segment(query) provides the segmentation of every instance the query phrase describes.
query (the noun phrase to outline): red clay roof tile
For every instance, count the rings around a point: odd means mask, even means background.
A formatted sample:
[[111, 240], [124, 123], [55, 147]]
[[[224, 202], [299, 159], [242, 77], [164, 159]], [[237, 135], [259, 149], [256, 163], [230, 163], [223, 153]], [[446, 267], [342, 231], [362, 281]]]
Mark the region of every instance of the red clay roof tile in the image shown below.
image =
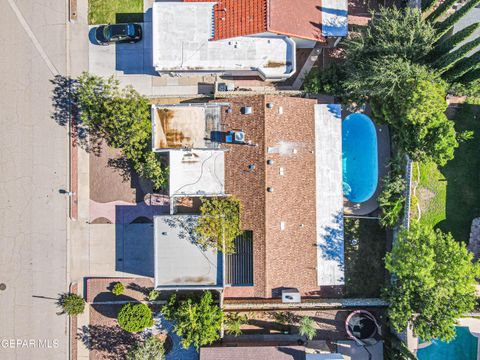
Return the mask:
[[[317, 41], [326, 41], [321, 32], [321, 0], [219, 0], [214, 7], [214, 36], [211, 40], [218, 40], [261, 33], [266, 32], [270, 32]], [[208, 0], [184, 0], [184, 2], [208, 2]]]

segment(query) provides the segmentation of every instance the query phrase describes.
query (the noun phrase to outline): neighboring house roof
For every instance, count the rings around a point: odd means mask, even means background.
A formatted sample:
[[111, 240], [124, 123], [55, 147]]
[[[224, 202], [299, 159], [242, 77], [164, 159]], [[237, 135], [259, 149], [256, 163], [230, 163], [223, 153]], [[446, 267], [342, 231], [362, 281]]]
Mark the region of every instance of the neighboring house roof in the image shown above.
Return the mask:
[[[282, 288], [289, 287], [298, 288], [303, 296], [313, 296], [326, 295], [319, 283], [317, 256], [317, 201], [315, 119], [315, 108], [316, 100], [310, 99], [265, 95], [248, 97], [228, 98], [232, 111], [222, 113], [222, 124], [225, 129], [244, 129], [246, 140], [252, 142], [251, 146], [247, 145], [223, 144], [228, 150], [225, 154], [225, 189], [227, 193], [236, 195], [243, 203], [242, 224], [243, 229], [253, 231], [254, 287], [227, 288], [225, 293], [227, 297], [266, 297], [279, 296]], [[341, 172], [333, 173], [328, 184], [334, 198], [341, 208], [343, 200], [341, 186]], [[241, 108], [249, 105], [253, 110], [251, 115], [242, 115]], [[339, 145], [342, 137], [338, 134], [332, 141]], [[338, 159], [338, 167], [341, 167], [341, 151], [337, 151]], [[249, 170], [249, 165], [255, 165], [254, 170]], [[268, 165], [267, 160], [273, 161], [272, 165]], [[273, 104], [271, 108], [266, 107], [268, 103]], [[331, 187], [331, 182], [339, 185]], [[325, 221], [333, 221], [329, 218]]]
[[[346, 36], [347, 1], [343, 0], [250, 0], [219, 0], [214, 7], [214, 33], [211, 40], [218, 40], [269, 32], [321, 42], [326, 42], [325, 36]], [[184, 2], [205, 2], [205, 0], [184, 0]], [[327, 3], [328, 7], [324, 6], [323, 2]]]
[[305, 360], [305, 348], [300, 346], [281, 346], [277, 347], [269, 346], [263, 347], [220, 347], [200, 348], [200, 360], [245, 360], [249, 359], [274, 360]]

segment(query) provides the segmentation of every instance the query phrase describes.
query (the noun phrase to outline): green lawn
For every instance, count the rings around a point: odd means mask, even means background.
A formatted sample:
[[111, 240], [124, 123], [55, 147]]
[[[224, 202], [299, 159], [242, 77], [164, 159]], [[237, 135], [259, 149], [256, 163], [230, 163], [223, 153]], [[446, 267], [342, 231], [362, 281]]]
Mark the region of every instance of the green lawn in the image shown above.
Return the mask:
[[130, 22], [143, 22], [143, 0], [89, 0], [89, 24], [108, 24]]
[[385, 283], [385, 272], [384, 259], [386, 251], [386, 231], [379, 224], [378, 220], [368, 219], [361, 219], [345, 218], [345, 223], [344, 227], [345, 233], [344, 237], [345, 243], [345, 273], [346, 293], [347, 297], [379, 297], [382, 289]]
[[[456, 130], [460, 132], [470, 130], [474, 132], [474, 138], [460, 144], [455, 153], [455, 158], [447, 163], [444, 167], [439, 168], [433, 164], [420, 164], [420, 180], [416, 192], [417, 198], [413, 199], [412, 216], [415, 217], [419, 214], [415, 211], [417, 201], [421, 209], [420, 222], [433, 226], [452, 233], [455, 238], [460, 241], [468, 242], [471, 222], [473, 218], [480, 216], [480, 106], [468, 104], [464, 104], [457, 112], [454, 118]], [[414, 163], [413, 181], [417, 179], [416, 165]]]

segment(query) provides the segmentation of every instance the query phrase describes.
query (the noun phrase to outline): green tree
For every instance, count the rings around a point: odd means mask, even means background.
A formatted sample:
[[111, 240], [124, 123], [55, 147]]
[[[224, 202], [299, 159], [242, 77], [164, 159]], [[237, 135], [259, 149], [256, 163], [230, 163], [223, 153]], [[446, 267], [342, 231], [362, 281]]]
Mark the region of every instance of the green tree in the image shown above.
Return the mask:
[[445, 54], [442, 56], [431, 65], [439, 70], [438, 71], [442, 73], [448, 70], [461, 60], [465, 58], [465, 56], [473, 50], [480, 45], [480, 37], [474, 40], [466, 43], [456, 50], [452, 52]]
[[461, 60], [452, 68], [448, 71], [441, 75], [447, 82], [454, 82], [458, 78], [462, 77], [464, 75], [468, 72], [479, 68], [480, 60], [480, 51], [479, 51], [469, 57], [465, 58]]
[[116, 282], [112, 289], [112, 293], [117, 296], [119, 296], [123, 294], [125, 290], [125, 287], [123, 283], [119, 282]]
[[305, 336], [308, 340], [312, 340], [315, 337], [316, 333], [315, 321], [311, 318], [307, 316], [305, 316], [300, 319], [299, 324], [299, 333], [301, 336]]
[[134, 333], [142, 331], [149, 327], [153, 326], [154, 322], [150, 308], [146, 305], [142, 303], [135, 304], [127, 303], [121, 309], [118, 315], [117, 319], [120, 327], [126, 331]]
[[154, 336], [149, 336], [147, 339], [133, 347], [128, 353], [126, 359], [129, 360], [165, 360], [165, 352], [163, 342], [159, 339]]
[[443, 55], [448, 53], [458, 45], [473, 34], [480, 26], [480, 21], [479, 23], [475, 23], [468, 26], [456, 33], [449, 37], [445, 39], [441, 39], [440, 41], [436, 43], [434, 47], [427, 57], [428, 59], [433, 60]]
[[[353, 36], [345, 41], [347, 65], [354, 67], [357, 63], [362, 63], [366, 60], [373, 60], [387, 56], [399, 57], [410, 60], [415, 61], [420, 59], [431, 50], [436, 38], [436, 34], [432, 25], [422, 19], [421, 14], [418, 10], [408, 8], [404, 10], [400, 10], [395, 8], [381, 8], [378, 14], [372, 14], [372, 18], [368, 26], [361, 30], [359, 36]], [[350, 72], [354, 72], [354, 69], [349, 69]]]
[[445, 34], [461, 19], [471, 10], [480, 3], [480, 0], [470, 0], [465, 4], [458, 10], [457, 10], [442, 22], [437, 22], [435, 25], [437, 35], [437, 39], [439, 39]]
[[391, 228], [398, 224], [401, 218], [406, 200], [404, 193], [406, 189], [406, 181], [401, 175], [393, 176], [389, 174], [382, 181], [382, 191], [379, 196], [378, 199], [379, 206], [381, 210], [380, 224], [385, 227], [389, 227]]
[[105, 139], [108, 145], [122, 150], [123, 155], [129, 160], [134, 170], [142, 176], [152, 181], [158, 189], [166, 183], [166, 172], [162, 167], [151, 147], [151, 135], [150, 108], [148, 100], [137, 92], [131, 87], [120, 88], [117, 80], [112, 77], [107, 79], [85, 73], [78, 78], [75, 94], [75, 102], [78, 108], [82, 125], [86, 128], [91, 136]]
[[192, 344], [198, 350], [200, 347], [208, 345], [220, 338], [220, 332], [224, 316], [223, 310], [218, 305], [214, 304], [211, 291], [204, 292], [199, 301], [189, 298], [185, 300], [178, 300], [175, 294], [171, 296], [167, 303], [162, 309], [162, 313], [167, 320], [174, 321], [174, 330], [176, 334], [182, 338], [181, 343], [184, 348], [189, 348]]
[[72, 293], [62, 293], [59, 297], [56, 304], [62, 308], [62, 313], [65, 313], [71, 316], [75, 316], [83, 313], [85, 308], [85, 300], [80, 296], [76, 294]]
[[476, 303], [476, 278], [479, 274], [479, 267], [472, 263], [473, 255], [467, 251], [465, 245], [454, 240], [452, 236], [418, 223], [413, 223], [408, 231], [402, 229], [391, 252], [386, 255], [386, 268], [392, 275], [392, 283], [385, 291], [386, 298], [389, 303], [388, 315], [392, 325], [396, 331], [401, 332], [411, 323], [415, 334], [426, 341], [436, 338], [448, 341], [455, 336], [454, 328], [456, 320], [464, 313], [472, 311]]
[[241, 205], [240, 200], [233, 196], [223, 197], [202, 198], [201, 215], [198, 220], [198, 223], [194, 230], [199, 238], [198, 242], [202, 245], [215, 248], [220, 251], [224, 251], [226, 254], [234, 252], [234, 241], [236, 237], [242, 234], [240, 221]]
[[448, 10], [458, 1], [456, 0], [445, 0], [442, 4], [435, 9], [426, 19], [429, 21], [434, 22], [436, 21], [445, 15]]

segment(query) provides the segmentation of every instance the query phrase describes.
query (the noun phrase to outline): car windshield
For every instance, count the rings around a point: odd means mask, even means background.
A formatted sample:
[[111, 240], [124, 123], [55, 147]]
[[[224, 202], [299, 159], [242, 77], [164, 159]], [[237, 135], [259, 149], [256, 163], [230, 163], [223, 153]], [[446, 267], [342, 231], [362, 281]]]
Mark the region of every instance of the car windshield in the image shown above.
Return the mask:
[[127, 35], [132, 37], [135, 36], [135, 28], [133, 24], [128, 24], [127, 27], [128, 27], [127, 31]]

